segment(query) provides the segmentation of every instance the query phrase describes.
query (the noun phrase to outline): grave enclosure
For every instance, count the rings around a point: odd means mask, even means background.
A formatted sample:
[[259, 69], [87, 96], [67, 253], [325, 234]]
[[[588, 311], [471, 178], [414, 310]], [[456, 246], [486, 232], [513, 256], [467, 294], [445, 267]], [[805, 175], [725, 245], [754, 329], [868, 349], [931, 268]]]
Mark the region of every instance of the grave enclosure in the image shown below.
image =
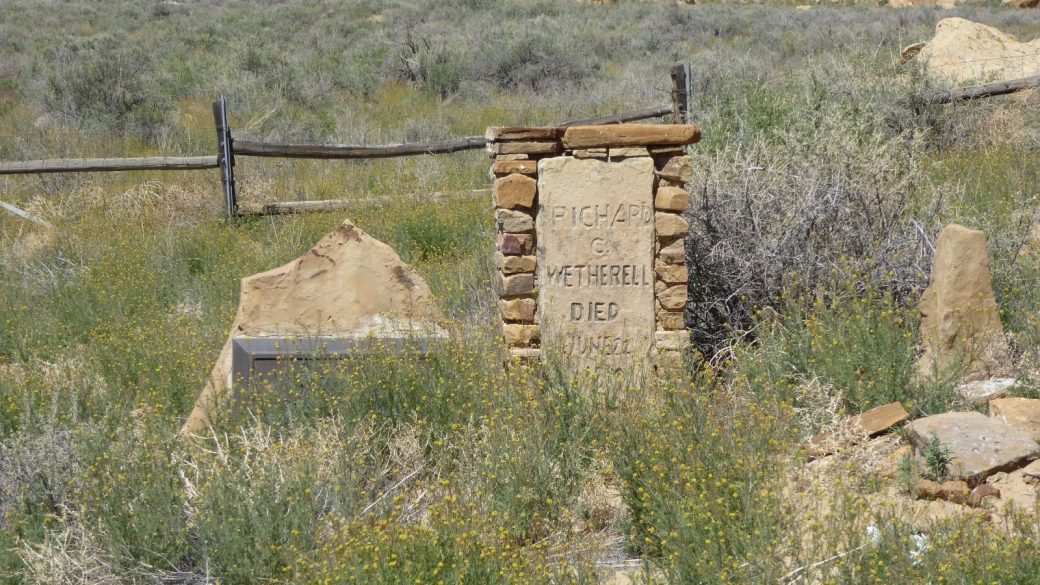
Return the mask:
[[498, 245], [496, 287], [501, 300], [502, 334], [514, 357], [538, 359], [546, 352], [558, 352], [580, 366], [619, 369], [651, 359], [676, 356], [688, 344], [683, 315], [687, 302], [687, 274], [684, 241], [690, 227], [682, 215], [690, 200], [684, 187], [691, 177], [691, 160], [683, 148], [700, 140], [700, 130], [694, 125], [620, 125], [534, 128], [494, 127], [487, 129], [488, 148], [496, 158], [493, 166]]

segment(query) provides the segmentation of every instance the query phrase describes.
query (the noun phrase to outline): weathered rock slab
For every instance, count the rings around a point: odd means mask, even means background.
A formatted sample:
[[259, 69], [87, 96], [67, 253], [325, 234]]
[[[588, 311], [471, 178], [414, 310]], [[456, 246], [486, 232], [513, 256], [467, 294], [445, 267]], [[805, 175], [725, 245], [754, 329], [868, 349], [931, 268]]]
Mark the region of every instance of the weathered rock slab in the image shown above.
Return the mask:
[[962, 479], [975, 484], [995, 472], [1016, 470], [1035, 458], [1038, 445], [1033, 438], [1001, 421], [976, 412], [951, 412], [918, 419], [906, 425], [907, 435], [918, 454], [922, 455], [934, 431], [943, 445], [949, 448], [952, 460], [947, 473], [954, 479]]
[[234, 339], [240, 337], [304, 337], [317, 336], [350, 339], [418, 337], [447, 339], [443, 316], [431, 298], [431, 291], [418, 273], [404, 263], [393, 249], [368, 235], [348, 221], [344, 221], [336, 230], [325, 236], [306, 254], [283, 266], [242, 279], [238, 311], [223, 349], [191, 413], [180, 431], [183, 435], [197, 432], [209, 423], [211, 414], [232, 385], [232, 351]]

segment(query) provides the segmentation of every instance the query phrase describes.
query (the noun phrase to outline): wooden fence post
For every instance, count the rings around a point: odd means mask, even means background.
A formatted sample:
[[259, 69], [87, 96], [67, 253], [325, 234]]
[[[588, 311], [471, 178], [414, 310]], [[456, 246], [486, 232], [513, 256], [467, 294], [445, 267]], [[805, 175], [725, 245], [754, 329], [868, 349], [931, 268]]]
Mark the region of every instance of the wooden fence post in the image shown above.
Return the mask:
[[226, 97], [221, 96], [220, 100], [213, 102], [212, 105], [218, 140], [218, 161], [228, 217], [232, 218], [238, 215], [234, 173], [233, 168], [235, 164], [234, 157], [232, 153], [232, 138], [227, 119]]
[[672, 66], [671, 74], [673, 110], [674, 124], [685, 124], [687, 121], [688, 107], [688, 80], [687, 69], [688, 65], [683, 63], [678, 63]]

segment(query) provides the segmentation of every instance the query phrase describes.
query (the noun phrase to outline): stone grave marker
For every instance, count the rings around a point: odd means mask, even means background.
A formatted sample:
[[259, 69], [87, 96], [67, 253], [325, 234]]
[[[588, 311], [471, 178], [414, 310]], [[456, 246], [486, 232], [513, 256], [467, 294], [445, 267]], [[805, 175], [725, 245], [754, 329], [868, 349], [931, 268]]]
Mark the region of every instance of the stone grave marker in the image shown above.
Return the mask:
[[699, 141], [699, 128], [691, 125], [620, 124], [590, 127], [488, 128], [489, 151], [497, 156], [492, 168], [498, 228], [497, 291], [501, 298], [502, 334], [514, 357], [538, 359], [544, 351], [557, 352], [581, 367], [618, 369], [664, 356], [675, 356], [690, 343], [683, 316], [688, 298], [684, 240], [690, 227], [682, 215], [690, 200], [683, 186], [692, 178], [691, 158], [684, 153], [684, 146]]

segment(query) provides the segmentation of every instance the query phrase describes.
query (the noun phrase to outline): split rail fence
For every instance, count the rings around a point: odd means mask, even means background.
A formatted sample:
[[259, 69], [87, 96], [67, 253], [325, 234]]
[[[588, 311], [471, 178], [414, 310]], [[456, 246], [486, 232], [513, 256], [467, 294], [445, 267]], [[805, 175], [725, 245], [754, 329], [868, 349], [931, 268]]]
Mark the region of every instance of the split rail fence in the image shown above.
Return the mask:
[[[472, 136], [429, 142], [369, 146], [288, 144], [233, 139], [228, 119], [226, 100], [223, 96], [212, 104], [219, 150], [215, 156], [120, 158], [51, 159], [0, 163], [0, 175], [151, 170], [176, 171], [219, 169], [227, 216], [231, 218], [241, 215], [236, 194], [234, 169], [236, 156], [339, 160], [388, 158], [452, 153], [484, 148], [491, 142], [485, 136]], [[670, 72], [672, 103], [603, 116], [561, 123], [560, 126], [617, 124], [670, 115], [679, 123], [686, 122], [689, 114], [690, 80], [690, 61], [673, 66]], [[1040, 86], [1040, 75], [997, 83], [949, 90], [922, 101], [928, 104], [943, 104], [1007, 94], [1023, 89]], [[346, 200], [280, 202], [267, 205], [260, 214], [265, 215], [341, 209], [354, 202]], [[0, 202], [8, 210], [44, 225], [48, 224], [10, 205]]]

